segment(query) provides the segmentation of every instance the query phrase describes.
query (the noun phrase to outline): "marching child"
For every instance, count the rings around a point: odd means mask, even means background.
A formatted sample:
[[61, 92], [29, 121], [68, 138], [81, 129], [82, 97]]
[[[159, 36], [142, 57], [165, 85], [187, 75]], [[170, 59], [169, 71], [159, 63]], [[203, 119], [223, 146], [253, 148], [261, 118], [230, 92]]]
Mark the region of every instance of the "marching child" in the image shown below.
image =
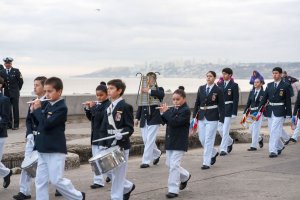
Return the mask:
[[191, 113], [189, 108], [186, 102], [186, 95], [183, 89], [177, 89], [173, 94], [172, 99], [175, 107], [169, 109], [164, 103], [160, 109], [162, 116], [163, 121], [167, 124], [166, 133], [165, 145], [166, 153], [166, 164], [169, 169], [168, 188], [168, 192], [166, 195], [167, 198], [173, 198], [178, 197], [179, 190], [185, 189], [190, 178], [191, 178], [191, 174], [186, 170], [180, 166], [181, 160], [184, 154], [188, 148], [188, 140], [190, 120]]
[[35, 146], [38, 152], [38, 163], [35, 182], [36, 188], [36, 200], [49, 200], [48, 187], [48, 182], [54, 185], [57, 190], [62, 194], [65, 199], [80, 200], [85, 200], [85, 193], [76, 190], [70, 180], [63, 178], [63, 176], [67, 151], [65, 133], [65, 124], [67, 120], [67, 107], [63, 98], [61, 97], [63, 88], [63, 84], [60, 78], [52, 77], [46, 80], [44, 88], [46, 93], [46, 98], [50, 100], [43, 110], [40, 99], [36, 99], [33, 103], [33, 115], [38, 121], [37, 133]]
[[[134, 128], [133, 107], [125, 102], [125, 101], [122, 97], [126, 88], [125, 84], [122, 80], [118, 79], [114, 79], [107, 82], [108, 95], [111, 99], [111, 103], [107, 109], [101, 129], [102, 133], [110, 136], [114, 135], [115, 139], [105, 141], [109, 147], [118, 145], [124, 152], [126, 162], [112, 170], [111, 200], [129, 200], [131, 192], [135, 189], [135, 185], [133, 183], [126, 179], [126, 174], [128, 162], [129, 153], [130, 145], [130, 136], [134, 133]], [[127, 132], [129, 133], [126, 136], [121, 134]]]
[[[94, 140], [96, 140], [107, 136], [102, 134], [101, 135], [100, 129], [107, 109], [110, 104], [108, 97], [107, 91], [107, 87], [105, 82], [101, 82], [100, 85], [97, 86], [96, 91], [96, 95], [97, 101], [89, 101], [85, 102], [86, 107], [85, 108], [86, 117], [91, 121], [91, 138], [92, 150], [92, 155], [95, 156], [107, 148], [106, 141], [102, 141], [95, 143], [92, 142]], [[98, 175], [94, 175], [94, 182], [90, 187], [93, 189], [100, 188], [104, 186], [104, 180], [102, 175], [96, 176]], [[109, 182], [111, 178], [107, 177], [107, 182]]]

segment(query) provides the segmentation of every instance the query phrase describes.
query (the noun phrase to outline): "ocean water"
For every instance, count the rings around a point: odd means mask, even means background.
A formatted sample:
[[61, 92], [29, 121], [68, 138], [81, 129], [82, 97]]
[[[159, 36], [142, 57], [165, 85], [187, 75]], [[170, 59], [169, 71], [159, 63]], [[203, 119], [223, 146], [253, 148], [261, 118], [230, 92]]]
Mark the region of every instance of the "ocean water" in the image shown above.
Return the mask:
[[[82, 94], [95, 94], [95, 89], [100, 82], [103, 81], [108, 82], [112, 78], [61, 78], [64, 84], [63, 95]], [[192, 93], [197, 92], [199, 86], [206, 83], [206, 79], [186, 78], [177, 78], [157, 78], [158, 85], [162, 87], [166, 90], [172, 91], [176, 90], [180, 86], [184, 86], [187, 93]], [[135, 78], [125, 78], [121, 79], [126, 83], [126, 89], [125, 93], [132, 94], [137, 94], [140, 81], [139, 77]], [[21, 91], [21, 96], [33, 95], [33, 82], [34, 78], [24, 78], [24, 83], [23, 87]], [[239, 85], [241, 91], [248, 91], [253, 87], [249, 84], [249, 80], [241, 79], [234, 79]], [[267, 84], [270, 80], [265, 80]]]

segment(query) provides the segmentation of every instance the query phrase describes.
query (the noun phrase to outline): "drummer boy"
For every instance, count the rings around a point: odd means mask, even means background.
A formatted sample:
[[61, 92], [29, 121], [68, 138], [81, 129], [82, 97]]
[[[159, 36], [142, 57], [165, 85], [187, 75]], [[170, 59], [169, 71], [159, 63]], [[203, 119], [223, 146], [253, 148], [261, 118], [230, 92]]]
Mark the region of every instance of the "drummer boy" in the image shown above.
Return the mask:
[[38, 152], [38, 163], [35, 182], [36, 188], [36, 200], [49, 200], [48, 187], [49, 180], [63, 196], [65, 199], [80, 200], [85, 199], [85, 193], [76, 190], [70, 180], [63, 178], [63, 176], [67, 151], [65, 133], [65, 125], [67, 118], [67, 107], [63, 98], [61, 97], [63, 88], [62, 80], [56, 77], [51, 77], [45, 81], [44, 89], [46, 93], [46, 98], [50, 99], [44, 110], [41, 109], [41, 100], [37, 99], [33, 102], [33, 115], [38, 121], [36, 144], [36, 148]]
[[[133, 125], [134, 127], [133, 108], [131, 105], [126, 103], [122, 96], [126, 88], [125, 84], [122, 80], [118, 79], [113, 79], [107, 83], [108, 94], [111, 99], [111, 104], [107, 109], [101, 129], [101, 131], [106, 133], [108, 136], [115, 135], [115, 139], [109, 140], [106, 142], [109, 147], [116, 145], [120, 146], [124, 151], [126, 163], [112, 170], [112, 176], [111, 199], [114, 200], [129, 200], [131, 192], [135, 189], [135, 185], [131, 182], [126, 179], [126, 172], [127, 168], [130, 145], [130, 141], [129, 137], [133, 134], [134, 130]], [[120, 134], [128, 131], [129, 134], [125, 135]]]

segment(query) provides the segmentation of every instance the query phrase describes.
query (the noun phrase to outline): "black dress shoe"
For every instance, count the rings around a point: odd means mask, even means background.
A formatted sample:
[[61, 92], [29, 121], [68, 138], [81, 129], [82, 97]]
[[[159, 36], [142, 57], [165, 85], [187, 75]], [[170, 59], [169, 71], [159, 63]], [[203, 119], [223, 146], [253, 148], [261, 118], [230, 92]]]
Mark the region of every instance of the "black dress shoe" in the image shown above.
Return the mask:
[[269, 156], [270, 158], [274, 158], [278, 156], [276, 155], [278, 154], [271, 152]]
[[160, 158], [162, 154], [162, 152], [159, 157], [153, 160], [153, 165], [157, 165], [159, 162]]
[[62, 195], [56, 188], [55, 195], [57, 197], [62, 196]]
[[131, 193], [135, 188], [135, 184], [134, 183], [131, 190], [129, 190], [131, 191], [123, 195], [123, 200], [129, 200]]
[[109, 183], [111, 180], [109, 177], [106, 177], [106, 183]]
[[216, 159], [219, 154], [217, 151], [217, 154], [213, 157], [211, 159], [211, 165], [214, 165], [216, 161]]
[[231, 145], [227, 147], [227, 151], [229, 154], [232, 150], [234, 142], [234, 139]]
[[85, 200], [85, 193], [83, 192], [81, 192], [83, 197], [82, 200]]
[[92, 189], [96, 189], [104, 187], [103, 185], [95, 184], [95, 183], [92, 185], [90, 185], [91, 190]]
[[187, 184], [191, 177], [191, 175], [190, 173], [188, 180], [184, 182], [181, 182], [180, 185], [179, 189], [182, 190], [186, 188]]
[[278, 150], [277, 154], [278, 153], [279, 156], [285, 148], [284, 146], [281, 150]]
[[200, 168], [203, 170], [210, 169], [210, 167], [206, 165], [204, 165]]
[[259, 142], [259, 147], [262, 148], [263, 148], [264, 143], [263, 142], [263, 138], [261, 138], [261, 140]]
[[151, 166], [148, 164], [142, 164], [141, 163], [140, 168], [147, 168]]
[[10, 170], [9, 174], [2, 179], [4, 179], [3, 183], [3, 187], [6, 188], [10, 185], [10, 178], [12, 174], [12, 170]]
[[14, 199], [18, 200], [31, 199], [31, 195], [26, 195], [21, 192], [17, 193], [19, 194], [13, 196]]
[[248, 149], [246, 150], [248, 151], [257, 151], [257, 148], [251, 147]]
[[226, 156], [228, 154], [224, 151], [221, 151], [220, 154], [220, 156]]
[[170, 192], [166, 194], [166, 197], [169, 198], [174, 198], [178, 197], [178, 194], [172, 193], [170, 193]]
[[296, 143], [297, 143], [297, 140], [293, 139], [295, 138], [290, 138], [289, 142], [290, 141]]

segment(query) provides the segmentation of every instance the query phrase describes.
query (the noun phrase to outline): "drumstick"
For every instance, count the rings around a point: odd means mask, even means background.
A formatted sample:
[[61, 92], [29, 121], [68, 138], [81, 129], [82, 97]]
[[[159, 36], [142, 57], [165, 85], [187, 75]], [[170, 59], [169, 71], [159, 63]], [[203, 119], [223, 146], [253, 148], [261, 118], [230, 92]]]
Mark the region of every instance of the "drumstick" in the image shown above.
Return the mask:
[[[39, 101], [48, 101], [52, 99], [50, 99], [42, 99]], [[29, 101], [25, 103], [30, 104], [34, 102], [35, 101]]]
[[[102, 141], [115, 138], [117, 136], [113, 135], [111, 136], [110, 136], [103, 138], [91, 141], [94, 142], [92, 143]], [[129, 132], [125, 132], [120, 134], [123, 135], [121, 136], [129, 134]]]
[[[177, 107], [177, 105], [173, 105], [169, 106], [166, 107], [170, 108], [173, 107]], [[164, 107], [159, 106], [161, 107], [157, 107], [154, 109], [160, 109]]]

